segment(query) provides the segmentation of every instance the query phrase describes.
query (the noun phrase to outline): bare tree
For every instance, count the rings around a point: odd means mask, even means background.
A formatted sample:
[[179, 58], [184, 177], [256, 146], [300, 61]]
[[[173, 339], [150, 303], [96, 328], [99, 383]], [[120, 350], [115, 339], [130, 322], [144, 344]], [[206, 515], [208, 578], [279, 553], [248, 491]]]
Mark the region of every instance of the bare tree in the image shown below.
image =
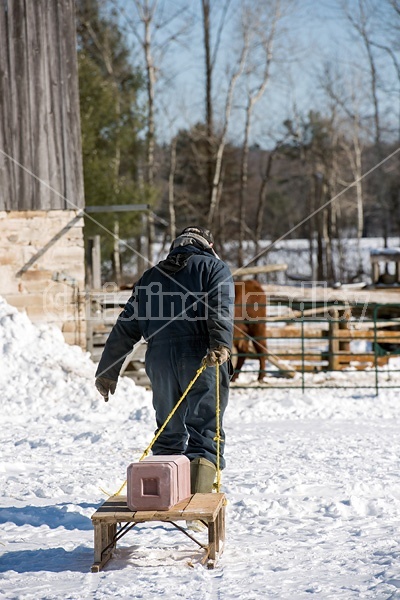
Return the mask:
[[261, 183], [258, 194], [256, 214], [256, 224], [254, 244], [254, 252], [255, 258], [254, 263], [257, 264], [258, 258], [260, 251], [260, 241], [262, 237], [264, 222], [264, 215], [266, 203], [268, 185], [271, 181], [274, 162], [279, 153], [279, 150], [286, 139], [278, 141], [273, 149], [268, 154], [266, 162], [261, 175]]
[[[358, 36], [364, 48], [367, 60], [370, 86], [371, 99], [373, 107], [373, 114], [375, 157], [376, 162], [381, 161], [384, 155], [383, 126], [383, 121], [379, 99], [379, 93], [385, 90], [378, 66], [379, 51], [384, 50], [383, 45], [376, 40], [376, 23], [382, 22], [376, 20], [377, 14], [382, 18], [386, 15], [387, 3], [379, 3], [374, 0], [357, 0], [356, 9], [346, 0], [342, 0], [342, 6], [347, 19]], [[378, 169], [371, 178], [375, 186], [376, 203], [379, 207], [381, 217], [382, 233], [384, 240], [384, 245], [387, 246], [389, 233], [391, 228], [390, 205], [390, 193], [388, 181], [384, 174], [382, 169]], [[398, 2], [390, 0], [390, 5], [397, 15]], [[394, 52], [390, 49], [388, 55], [395, 59]], [[398, 63], [396, 59], [394, 65], [397, 71]]]
[[370, 87], [371, 97], [373, 106], [374, 135], [376, 148], [379, 150], [381, 146], [381, 126], [380, 111], [378, 95], [378, 71], [376, 63], [376, 58], [374, 54], [371, 29], [372, 29], [371, 21], [375, 14], [373, 5], [367, 0], [357, 0], [356, 7], [354, 11], [354, 4], [350, 4], [348, 0], [342, 0], [342, 7], [345, 14], [354, 31], [357, 33], [364, 47], [369, 67]]
[[364, 204], [362, 174], [362, 162], [365, 136], [362, 121], [360, 92], [363, 88], [361, 79], [356, 72], [352, 71], [349, 76], [348, 81], [345, 81], [343, 73], [338, 71], [333, 72], [331, 65], [327, 64], [324, 69], [324, 73], [320, 79], [320, 83], [335, 111], [341, 111], [341, 124], [342, 134], [340, 140], [340, 144], [347, 158], [353, 178], [353, 182], [345, 181], [343, 175], [339, 179], [341, 184], [346, 187], [355, 181], [354, 187], [356, 195], [357, 217], [356, 233], [357, 245], [358, 273], [362, 273], [363, 267], [362, 263], [361, 244], [364, 228]]
[[[176, 8], [172, 13], [168, 13], [168, 3], [160, 0], [132, 0], [135, 13], [122, 7], [114, 0], [114, 6], [124, 17], [142, 50], [146, 74], [147, 108], [146, 159], [145, 172], [145, 185], [144, 192], [149, 198], [154, 194], [155, 176], [155, 160], [156, 126], [155, 120], [156, 104], [156, 84], [161, 72], [162, 62], [171, 45], [178, 42], [189, 29], [191, 22], [189, 18], [184, 17], [189, 14], [187, 8]], [[150, 209], [147, 219], [148, 249], [148, 260], [151, 264], [153, 260], [153, 247], [155, 236], [153, 213]], [[171, 30], [171, 23], [175, 24]]]
[[212, 195], [214, 174], [214, 123], [213, 88], [213, 77], [219, 49], [224, 28], [231, 0], [224, 0], [220, 11], [219, 20], [214, 46], [212, 45], [211, 34], [212, 17], [211, 12], [211, 4], [210, 0], [201, 0], [203, 20], [204, 49], [205, 67], [205, 111], [206, 133], [207, 157], [207, 174], [208, 196], [210, 204]]
[[[375, 40], [371, 40], [372, 45], [381, 50], [389, 57], [397, 78], [397, 89], [393, 90], [394, 101], [400, 104], [400, 54], [400, 0], [386, 0], [384, 4], [388, 6], [388, 11], [385, 28], [385, 43]], [[400, 111], [398, 117], [397, 131], [398, 139], [400, 139]]]
[[273, 50], [278, 22], [281, 17], [281, 0], [274, 0], [266, 5], [266, 10], [262, 11], [262, 7], [258, 4], [245, 5], [243, 19], [243, 36], [252, 39], [251, 49], [249, 53], [250, 59], [246, 72], [248, 81], [245, 117], [244, 137], [241, 156], [239, 201], [239, 233], [238, 266], [243, 266], [244, 258], [243, 248], [246, 229], [246, 211], [248, 172], [248, 161], [250, 137], [254, 108], [263, 96], [270, 78], [270, 73], [273, 56]]
[[168, 183], [168, 205], [170, 224], [169, 223], [170, 235], [170, 239], [174, 240], [176, 236], [176, 223], [175, 200], [174, 185], [176, 169], [176, 154], [177, 138], [178, 137], [174, 136], [171, 142], [170, 147], [170, 165]]
[[239, 58], [235, 66], [231, 70], [228, 87], [225, 99], [225, 103], [222, 129], [218, 139], [214, 170], [210, 203], [207, 224], [210, 228], [217, 213], [221, 192], [222, 182], [221, 178], [223, 157], [227, 140], [228, 126], [229, 126], [232, 109], [234, 91], [237, 83], [244, 70], [249, 49], [249, 40], [248, 36], [244, 36]]

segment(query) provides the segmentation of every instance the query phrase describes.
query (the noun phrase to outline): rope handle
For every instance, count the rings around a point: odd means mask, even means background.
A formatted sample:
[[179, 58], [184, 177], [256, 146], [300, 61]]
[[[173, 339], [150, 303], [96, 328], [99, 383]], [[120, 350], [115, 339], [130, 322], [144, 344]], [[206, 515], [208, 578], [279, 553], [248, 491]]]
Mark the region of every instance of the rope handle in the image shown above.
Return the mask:
[[[203, 358], [202, 362], [194, 377], [190, 382], [187, 388], [170, 413], [163, 424], [159, 429], [139, 459], [139, 462], [147, 457], [152, 447], [166, 427], [168, 423], [184, 400], [192, 387], [202, 373], [207, 367], [205, 360], [205, 358]], [[216, 463], [217, 476], [215, 486], [216, 491], [219, 492], [221, 483], [220, 456], [220, 443], [223, 441], [220, 435], [220, 388], [219, 384], [220, 376], [219, 368], [220, 366], [217, 362], [216, 367], [216, 435], [214, 439], [217, 443], [217, 465]], [[110, 496], [118, 496], [127, 484], [127, 480], [125, 480], [118, 490]], [[103, 492], [105, 491], [100, 488]]]
[[203, 358], [201, 367], [197, 371], [195, 377], [191, 381], [183, 394], [166, 419], [162, 426], [157, 432], [150, 443], [145, 450], [139, 460], [140, 461], [147, 457], [152, 447], [166, 427], [168, 423], [177, 410], [200, 375], [206, 369], [206, 365]]
[[217, 473], [216, 478], [216, 492], [219, 493], [220, 492], [221, 482], [220, 455], [220, 444], [222, 440], [220, 432], [221, 431], [220, 416], [220, 387], [219, 383], [220, 377], [220, 366], [217, 361], [216, 368], [216, 435], [214, 439], [217, 444], [217, 460], [216, 469]]

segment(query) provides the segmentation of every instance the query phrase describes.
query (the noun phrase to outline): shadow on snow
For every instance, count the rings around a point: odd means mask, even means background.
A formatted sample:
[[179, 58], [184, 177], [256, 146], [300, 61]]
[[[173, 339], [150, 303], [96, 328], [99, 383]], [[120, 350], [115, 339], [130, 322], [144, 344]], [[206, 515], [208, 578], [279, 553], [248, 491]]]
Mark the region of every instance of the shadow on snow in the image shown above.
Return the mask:
[[85, 573], [89, 572], [93, 559], [93, 549], [80, 546], [71, 551], [67, 551], [62, 547], [48, 549], [30, 550], [25, 550], [5, 553], [0, 555], [0, 573], [4, 573], [8, 571], [13, 571], [19, 573], [38, 572], [42, 571], [53, 572], [63, 572], [68, 571]]
[[[78, 529], [83, 530], [91, 530], [92, 526], [91, 519], [77, 512], [69, 511], [67, 507], [72, 505], [65, 504], [59, 504], [54, 506], [36, 506], [14, 507], [0, 508], [0, 524], [11, 522], [18, 526], [29, 525], [36, 527], [46, 525], [52, 529], [62, 527], [68, 530]], [[84, 508], [93, 507], [93, 513], [99, 505], [93, 505], [85, 503], [78, 505]]]

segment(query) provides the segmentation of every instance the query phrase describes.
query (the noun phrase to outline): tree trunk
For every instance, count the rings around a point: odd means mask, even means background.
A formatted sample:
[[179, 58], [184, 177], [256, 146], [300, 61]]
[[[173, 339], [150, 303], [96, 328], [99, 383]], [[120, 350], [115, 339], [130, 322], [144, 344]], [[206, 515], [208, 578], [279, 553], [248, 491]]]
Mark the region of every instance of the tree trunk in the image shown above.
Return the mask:
[[362, 173], [362, 169], [361, 150], [358, 142], [355, 146], [355, 156], [354, 154], [355, 166], [356, 189], [357, 207], [357, 252], [358, 272], [361, 274], [363, 270], [361, 243], [364, 227], [363, 195], [362, 183], [361, 179]]
[[[147, 77], [147, 100], [148, 104], [147, 125], [147, 154], [146, 177], [146, 182], [148, 186], [147, 193], [151, 189], [154, 183], [154, 158], [155, 136], [154, 103], [155, 71], [151, 50], [151, 28], [152, 16], [149, 10], [146, 2], [147, 16], [144, 20], [145, 32], [144, 47]], [[149, 211], [147, 222], [148, 246], [148, 261], [150, 266], [153, 261], [153, 249], [155, 237], [154, 218]]]
[[243, 266], [244, 262], [244, 245], [246, 226], [246, 207], [247, 193], [248, 171], [249, 139], [252, 107], [252, 103], [250, 98], [246, 113], [245, 133], [242, 154], [240, 180], [239, 209], [239, 235], [238, 258], [237, 265], [239, 268]]
[[113, 253], [112, 260], [114, 276], [114, 281], [119, 289], [121, 285], [121, 264], [119, 246], [119, 240], [120, 242], [119, 234], [119, 222], [117, 218], [115, 218], [114, 223], [114, 232]]
[[[270, 70], [273, 54], [273, 47], [277, 23], [280, 17], [280, 2], [278, 1], [274, 8], [274, 13], [271, 17], [271, 29], [265, 34], [263, 29], [260, 45], [263, 50], [263, 72], [258, 86], [253, 90], [248, 92], [243, 148], [242, 155], [240, 185], [239, 204], [239, 237], [238, 260], [238, 267], [243, 266], [244, 258], [244, 243], [246, 227], [246, 211], [248, 172], [249, 143], [252, 117], [255, 105], [264, 95], [269, 80]], [[254, 77], [254, 72], [249, 75]], [[257, 19], [259, 15], [255, 15]]]
[[170, 226], [170, 238], [172, 242], [176, 237], [176, 221], [175, 204], [174, 185], [174, 181], [176, 169], [176, 151], [177, 139], [178, 138], [174, 137], [171, 142], [170, 149], [170, 170], [169, 174], [168, 195], [168, 203]]
[[277, 147], [269, 153], [264, 174], [262, 180], [258, 196], [258, 202], [256, 216], [256, 225], [255, 242], [254, 251], [255, 257], [254, 264], [257, 265], [258, 261], [258, 255], [260, 251], [259, 243], [262, 235], [264, 220], [264, 215], [266, 200], [266, 192], [268, 184], [271, 178], [271, 174], [273, 162], [277, 148]]
[[206, 132], [207, 174], [208, 197], [210, 204], [212, 195], [213, 183], [213, 114], [212, 91], [212, 75], [213, 67], [211, 57], [210, 30], [210, 4], [209, 0], [202, 0], [203, 20], [204, 43], [205, 59], [205, 76], [206, 80], [205, 101]]
[[[315, 216], [317, 227], [317, 272], [316, 274], [318, 283], [325, 281], [324, 249], [324, 236], [323, 232], [324, 226], [325, 211], [319, 211]], [[316, 211], [322, 204], [322, 175], [318, 172], [314, 172], [313, 176], [314, 188], [314, 203]]]
[[212, 190], [207, 223], [208, 228], [211, 228], [218, 209], [219, 200], [222, 190], [222, 182], [221, 178], [223, 157], [226, 143], [227, 134], [231, 113], [233, 99], [233, 95], [236, 84], [242, 73], [245, 65], [248, 51], [248, 40], [246, 37], [242, 50], [237, 69], [232, 74], [230, 80], [225, 103], [224, 123], [217, 150], [213, 180], [212, 185]]

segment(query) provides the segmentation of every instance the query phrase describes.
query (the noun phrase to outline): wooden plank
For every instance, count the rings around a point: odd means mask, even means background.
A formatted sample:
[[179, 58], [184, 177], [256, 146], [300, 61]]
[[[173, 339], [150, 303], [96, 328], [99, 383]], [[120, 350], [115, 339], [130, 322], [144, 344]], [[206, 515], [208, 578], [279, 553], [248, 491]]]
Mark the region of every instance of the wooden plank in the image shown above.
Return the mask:
[[48, 159], [47, 130], [49, 125], [45, 94], [45, 64], [47, 57], [46, 53], [47, 49], [46, 39], [43, 35], [44, 10], [41, 2], [26, 3], [26, 20], [29, 25], [26, 29], [27, 64], [28, 88], [28, 112], [30, 116], [29, 131], [25, 133], [27, 142], [32, 146], [31, 171], [35, 175], [31, 177], [30, 183], [32, 190], [32, 198], [29, 209], [42, 209], [51, 208], [50, 199], [50, 191], [48, 186], [50, 173]]
[[176, 519], [183, 518], [182, 516], [193, 496], [189, 496], [189, 497], [172, 507], [167, 511], [157, 511], [155, 512], [153, 520], [172, 520]]
[[208, 565], [210, 569], [214, 567], [214, 562], [217, 558], [218, 546], [218, 537], [217, 524], [215, 520], [208, 523], [208, 530], [209, 552], [209, 557], [210, 561]]
[[225, 500], [225, 494], [209, 493], [211, 494], [195, 494], [179, 503], [167, 511], [132, 511], [127, 507], [126, 500], [126, 496], [114, 496], [103, 503], [92, 516], [92, 522], [105, 521], [110, 522], [115, 521], [122, 522], [165, 521], [179, 519], [192, 520], [204, 518], [213, 520]]
[[[343, 355], [339, 353], [338, 359], [340, 363], [361, 362], [370, 362], [374, 363], [375, 359], [375, 354], [371, 353], [361, 354], [349, 354]], [[386, 364], [389, 360], [389, 356], [377, 356], [376, 359], [379, 366]]]
[[280, 271], [284, 271], [288, 268], [287, 264], [273, 264], [269, 265], [265, 265], [249, 267], [244, 267], [238, 268], [232, 271], [232, 276], [235, 277], [247, 275], [277, 272]]
[[94, 562], [96, 563], [100, 563], [102, 558], [102, 549], [103, 529], [103, 525], [100, 523], [94, 523]]
[[91, 569], [91, 573], [95, 573], [99, 572], [112, 557], [112, 553], [111, 552], [107, 552], [103, 557], [101, 561], [95, 561], [92, 566]]
[[106, 518], [110, 518], [114, 519], [117, 513], [132, 514], [132, 511], [129, 510], [126, 503], [126, 496], [112, 496], [101, 505], [92, 516], [92, 520], [98, 520]]
[[15, 196], [12, 200], [12, 209], [21, 210], [28, 210], [33, 207], [33, 192], [32, 177], [29, 173], [32, 168], [32, 143], [30, 127], [32, 117], [30, 113], [29, 92], [29, 78], [26, 39], [26, 30], [28, 26], [26, 19], [26, 4], [24, 0], [16, 0], [9, 4], [8, 18], [10, 41], [10, 81], [12, 92], [12, 100], [14, 108], [11, 114], [13, 137], [13, 158], [20, 164], [24, 165], [24, 170], [14, 162], [16, 184], [15, 189]]
[[126, 496], [113, 496], [102, 505], [92, 516], [92, 520], [100, 520], [124, 522], [134, 522], [145, 521], [164, 520], [181, 517], [182, 514], [190, 500], [190, 498], [184, 500], [173, 507], [168, 511], [133, 511], [129, 509], [126, 503]]
[[321, 360], [322, 351], [318, 352], [304, 352], [304, 354], [297, 352], [298, 353], [292, 352], [284, 352], [278, 353], [275, 355], [284, 360], [295, 361], [299, 361], [303, 360], [303, 355], [305, 361], [317, 361]]
[[60, 55], [61, 59], [59, 64], [60, 74], [59, 81], [62, 105], [62, 130], [64, 154], [64, 208], [74, 208], [79, 209], [84, 206], [83, 178], [79, 98], [76, 41], [75, 4], [74, 0], [57, 0], [58, 24], [58, 43], [60, 47]]
[[[374, 330], [367, 330], [361, 331], [359, 330], [352, 329], [348, 330], [341, 330], [336, 334], [336, 339], [343, 340], [362, 339], [369, 340], [373, 341], [375, 338], [375, 334]], [[396, 341], [400, 342], [400, 331], [388, 331], [376, 330], [376, 339], [379, 341], [385, 341], [391, 342]]]
[[53, 208], [64, 208], [64, 202], [62, 198], [64, 191], [63, 177], [64, 169], [64, 153], [61, 126], [62, 120], [62, 108], [60, 84], [59, 53], [54, 51], [54, 47], [55, 41], [59, 35], [57, 25], [58, 15], [56, 2], [49, 2], [46, 7], [44, 21], [46, 45], [46, 49], [48, 60], [46, 67], [46, 101], [48, 114], [52, 116], [52, 121], [49, 116], [48, 127], [48, 156], [50, 176], [49, 184], [56, 191], [51, 193], [49, 200]]
[[[225, 541], [225, 533], [226, 513], [226, 500], [225, 500], [222, 507], [220, 515], [220, 520], [221, 518], [220, 524], [221, 530], [220, 535], [220, 539], [223, 544]], [[222, 547], [220, 551], [222, 552]]]
[[[275, 327], [267, 328], [266, 335], [266, 339], [297, 338], [301, 339], [302, 335], [301, 328], [301, 323], [297, 326]], [[324, 331], [322, 327], [318, 328], [309, 328], [306, 323], [304, 328], [303, 337], [309, 339], [313, 339], [322, 338], [324, 335]], [[326, 335], [328, 332], [326, 329]]]
[[367, 306], [374, 304], [400, 303], [400, 287], [382, 290], [374, 289], [351, 290], [320, 287], [301, 287], [266, 284], [262, 284], [263, 289], [266, 293], [269, 301], [278, 301], [290, 303], [296, 302], [332, 304], [335, 302], [342, 304], [359, 304], [361, 309]]
[[182, 502], [176, 505], [170, 509], [166, 511], [137, 511], [134, 515], [134, 521], [154, 521], [161, 520], [159, 521], [171, 520], [181, 518], [183, 512], [189, 501], [189, 499], [187, 499]]
[[99, 572], [104, 565], [112, 558], [112, 551], [115, 544], [106, 551], [104, 552], [105, 548], [111, 543], [116, 532], [116, 524], [105, 524], [101, 522], [94, 522], [94, 562], [91, 568], [91, 572]]
[[[0, 8], [0, 96], [1, 100], [0, 105], [0, 148], [10, 156], [14, 156], [14, 141], [12, 133], [12, 122], [14, 106], [12, 100], [12, 86], [10, 68], [10, 41], [8, 17], [8, 11]], [[0, 210], [10, 210], [12, 205], [12, 199], [15, 198], [15, 165], [9, 158], [0, 152]]]
[[184, 516], [186, 520], [207, 519], [215, 520], [216, 516], [226, 499], [223, 493], [198, 493], [193, 495], [191, 500], [188, 506], [184, 512]]
[[[328, 304], [326, 306], [303, 310], [304, 311], [290, 309], [290, 310], [284, 318], [280, 315], [269, 317], [268, 316], [266, 320], [270, 322], [279, 321], [284, 321], [287, 319], [297, 319], [303, 317], [309, 317], [316, 316], [321, 314], [328, 313], [330, 308]], [[335, 306], [335, 308], [342, 309], [348, 308], [344, 305], [342, 306]]]
[[[110, 542], [109, 539], [109, 529], [110, 525], [106, 524], [102, 524], [101, 527], [102, 532], [101, 533], [101, 547], [102, 551], [108, 546]], [[111, 549], [110, 549], [106, 552], [111, 553]]]

